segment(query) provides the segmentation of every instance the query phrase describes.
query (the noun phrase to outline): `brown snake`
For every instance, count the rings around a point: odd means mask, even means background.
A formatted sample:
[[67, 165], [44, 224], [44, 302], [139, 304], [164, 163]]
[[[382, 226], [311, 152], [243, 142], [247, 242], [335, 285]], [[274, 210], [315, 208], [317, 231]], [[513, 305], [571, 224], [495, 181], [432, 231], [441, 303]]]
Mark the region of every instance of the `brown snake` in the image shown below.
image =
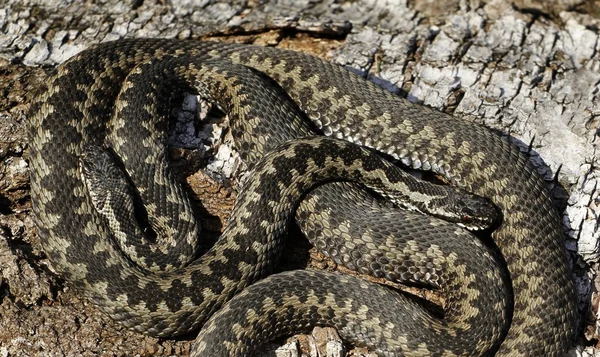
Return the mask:
[[[489, 348], [499, 356], [563, 356], [572, 341], [577, 313], [574, 286], [566, 257], [560, 223], [544, 183], [526, 157], [508, 142], [484, 128], [421, 106], [416, 106], [335, 65], [304, 54], [276, 49], [223, 43], [153, 39], [139, 39], [99, 45], [67, 61], [52, 75], [31, 112], [31, 176], [34, 211], [43, 243], [56, 269], [112, 317], [135, 330], [164, 337], [197, 329], [228, 300], [234, 299], [208, 321], [194, 350], [201, 355], [245, 355], [249, 350], [242, 345], [301, 330], [312, 324], [336, 325], [345, 339], [367, 345], [383, 356], [426, 356], [485, 355]], [[107, 239], [126, 219], [109, 224], [96, 203], [104, 198], [92, 197], [80, 171], [92, 170], [92, 181], [106, 169], [88, 148], [109, 146], [139, 165], [132, 171], [155, 182], [172, 179], [168, 172], [147, 174], [155, 161], [164, 161], [164, 150], [139, 154], [139, 145], [160, 147], [164, 141], [165, 122], [151, 116], [165, 111], [135, 97], [129, 90], [147, 83], [142, 93], [153, 92], [158, 96], [165, 91], [155, 79], [175, 77], [194, 91], [194, 76], [227, 74], [209, 93], [218, 100], [240, 102], [227, 111], [250, 111], [248, 98], [289, 96], [303, 112], [264, 99], [265, 107], [255, 111], [292, 119], [288, 133], [305, 130], [294, 121], [305, 114], [323, 134], [382, 151], [409, 167], [436, 172], [453, 185], [488, 198], [502, 210], [503, 222], [492, 236], [508, 267], [514, 298], [514, 310], [510, 327], [502, 341], [509, 318], [510, 299], [494, 293], [498, 273], [486, 263], [471, 263], [470, 253], [485, 251], [477, 241], [462, 249], [465, 238], [456, 226], [430, 219], [421, 230], [430, 239], [423, 242], [407, 238], [405, 248], [394, 246], [411, 263], [391, 272], [392, 279], [420, 282], [443, 268], [454, 268], [453, 273], [440, 274], [440, 284], [463, 285], [446, 304], [446, 320], [428, 314], [403, 297], [351, 277], [319, 272], [290, 272], [270, 277], [241, 290], [267, 273], [281, 249], [272, 247], [271, 230], [283, 232], [296, 203], [311, 186], [311, 180], [330, 180], [325, 172], [338, 179], [358, 181], [387, 196], [381, 180], [399, 185], [392, 167], [373, 158], [374, 153], [334, 140], [316, 139], [283, 146], [259, 162], [248, 192], [243, 191], [220, 242], [204, 256], [190, 263], [195, 248], [185, 247], [198, 233], [187, 201], [147, 209], [150, 219], [171, 213], [173, 217], [150, 225], [176, 249], [177, 262], [164, 262], [159, 248], [148, 247], [149, 264], [138, 266], [121, 253], [129, 249], [128, 238], [144, 230], [132, 225], [120, 244]], [[144, 186], [128, 171], [144, 202], [179, 196], [179, 186]], [[321, 204], [307, 199], [296, 214], [321, 243], [323, 231], [343, 232], [342, 223], [334, 229], [326, 224], [315, 228], [307, 211]], [[235, 136], [252, 148], [263, 129], [250, 121], [249, 126], [231, 128]], [[262, 214], [271, 209], [275, 202], [283, 202], [276, 228], [257, 225]], [[136, 79], [142, 67], [175, 58], [181, 61], [156, 71], [151, 80]], [[354, 254], [346, 242], [336, 248], [320, 247], [342, 262]], [[389, 255], [383, 254], [370, 260], [372, 271], [383, 271]], [[257, 88], [245, 83], [256, 77], [259, 94], [245, 95], [243, 89]], [[254, 242], [245, 232], [263, 230], [266, 238]], [[257, 71], [271, 78], [284, 90], [261, 87], [270, 82]], [[209, 64], [216, 60], [234, 65], [220, 69]], [[360, 271], [364, 257], [348, 263]], [[145, 115], [139, 122], [121, 119]], [[448, 243], [447, 235], [462, 237]], [[491, 310], [483, 311], [484, 299]], [[282, 189], [283, 183], [295, 189]]]

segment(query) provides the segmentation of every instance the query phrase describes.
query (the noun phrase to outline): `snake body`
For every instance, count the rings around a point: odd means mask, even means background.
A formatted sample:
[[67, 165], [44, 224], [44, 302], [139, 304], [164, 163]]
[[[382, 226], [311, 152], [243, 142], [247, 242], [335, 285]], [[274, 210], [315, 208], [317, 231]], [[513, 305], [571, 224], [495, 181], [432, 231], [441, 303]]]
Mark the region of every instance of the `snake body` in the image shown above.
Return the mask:
[[[491, 351], [500, 356], [563, 356], [572, 340], [576, 315], [574, 288], [566, 258], [560, 223], [542, 179], [519, 150], [484, 128], [408, 102], [339, 67], [307, 55], [270, 48], [221, 43], [151, 39], [139, 39], [99, 45], [67, 61], [50, 77], [31, 113], [31, 174], [33, 207], [41, 237], [55, 268], [115, 319], [136, 330], [159, 336], [180, 334], [199, 328], [212, 314], [194, 350], [199, 355], [243, 355], [251, 350], [244, 346], [314, 324], [335, 324], [346, 339], [369, 346], [384, 356], [454, 356], [483, 355]], [[458, 291], [445, 308], [449, 320], [436, 319], [412, 307], [412, 303], [349, 277], [313, 272], [291, 272], [271, 277], [244, 289], [267, 273], [281, 249], [273, 243], [272, 232], [283, 233], [296, 204], [316, 180], [357, 180], [386, 195], [391, 188], [381, 186], [382, 180], [395, 185], [402, 174], [392, 166], [372, 158], [373, 153], [333, 139], [315, 139], [279, 146], [258, 164], [248, 190], [241, 193], [231, 219], [218, 244], [200, 258], [189, 263], [194, 254], [193, 241], [198, 232], [185, 200], [147, 209], [150, 217], [174, 217], [150, 225], [174, 250], [165, 253], [151, 244], [138, 266], [121, 252], [131, 250], [128, 241], [142, 230], [121, 220], [110, 225], [98, 209], [105, 197], [95, 197], [87, 192], [95, 177], [85, 183], [80, 171], [100, 172], [101, 157], [86, 163], [90, 147], [109, 145], [133, 156], [126, 159], [139, 162], [134, 171], [155, 181], [171, 181], [170, 173], [152, 170], [152, 161], [164, 161], [164, 151], [135, 156], [137, 145], [163, 144], [164, 123], [152, 118], [132, 123], [118, 118], [164, 112], [164, 108], [124, 100], [142, 66], [170, 59], [194, 59], [186, 65], [170, 66], [176, 79], [198, 70], [192, 61], [223, 61], [260, 71], [282, 88], [271, 91], [276, 96], [288, 95], [303, 112], [291, 116], [288, 128], [273, 128], [282, 138], [304, 129], [296, 117], [304, 115], [324, 134], [378, 150], [411, 167], [436, 172], [456, 186], [489, 198], [503, 211], [503, 223], [492, 235], [507, 264], [514, 297], [512, 320], [507, 310], [512, 302], [499, 282], [501, 275], [487, 262], [475, 263], [468, 252], [485, 251], [478, 242], [462, 249], [459, 242], [448, 243], [444, 235], [462, 236], [456, 227], [432, 221], [420, 230], [434, 238], [421, 247], [411, 239], [401, 255], [413, 266], [389, 272], [381, 253], [370, 266], [372, 271], [416, 281], [441, 267], [453, 266], [463, 274], [442, 279]], [[307, 228], [331, 256], [343, 261], [354, 254], [346, 243], [332, 248], [322, 233], [333, 228], [325, 224], [315, 228], [307, 212], [321, 204], [310, 199], [300, 204], [296, 216], [314, 228]], [[256, 137], [265, 130], [253, 124], [231, 129], [246, 145], [247, 158], [252, 162], [255, 146], [266, 146]], [[230, 110], [247, 110], [237, 81], [225, 78], [211, 92], [242, 102]], [[142, 200], [158, 200], [166, 193], [136, 182]], [[116, 226], [124, 233], [120, 243], [107, 240]], [[177, 186], [164, 185], [168, 197], [181, 196]], [[150, 81], [146, 92], [162, 93], [156, 82]], [[264, 111], [271, 112], [280, 105], [267, 101]], [[350, 262], [360, 271], [365, 258]], [[286, 113], [297, 113], [292, 109], [275, 114], [286, 120]], [[139, 135], [137, 139], [124, 140], [124, 133]], [[258, 238], [251, 234], [266, 229], [267, 235]], [[269, 219], [260, 215], [269, 211], [277, 212]], [[400, 308], [399, 317], [391, 317], [391, 311]], [[231, 316], [241, 316], [243, 321], [233, 321]], [[214, 315], [231, 298], [235, 299]], [[384, 242], [368, 244], [386, 247]], [[166, 69], [155, 74], [160, 79]]]

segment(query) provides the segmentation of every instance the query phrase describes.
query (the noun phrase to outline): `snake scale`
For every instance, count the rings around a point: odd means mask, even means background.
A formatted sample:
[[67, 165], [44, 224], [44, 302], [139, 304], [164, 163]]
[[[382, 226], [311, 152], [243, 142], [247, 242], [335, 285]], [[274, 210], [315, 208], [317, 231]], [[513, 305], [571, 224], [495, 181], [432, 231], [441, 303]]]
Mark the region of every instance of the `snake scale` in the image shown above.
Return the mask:
[[[576, 300], [560, 224], [543, 181], [516, 147], [484, 128], [411, 103], [338, 66], [304, 54], [277, 49], [236, 44], [167, 39], [136, 39], [98, 45], [61, 64], [47, 82], [31, 111], [31, 177], [33, 208], [42, 241], [55, 269], [114, 319], [135, 330], [160, 337], [181, 334], [203, 327], [192, 354], [204, 356], [248, 355], [267, 339], [306, 330], [314, 324], [334, 325], [346, 341], [366, 345], [381, 356], [563, 356], [572, 341], [576, 317]], [[187, 91], [204, 92], [196, 78], [206, 76], [208, 91], [232, 117], [257, 114], [243, 125], [232, 122], [232, 134], [241, 141], [242, 156], [256, 167], [238, 198], [227, 227], [213, 248], [196, 260], [194, 244], [199, 229], [190, 213], [190, 204], [168, 170], [154, 168], [154, 162], [166, 161], [163, 147], [167, 107], [154, 102], [177, 84]], [[436, 197], [431, 185], [413, 179], [369, 150], [355, 144], [378, 150], [413, 168], [436, 172], [453, 185], [490, 199], [502, 212], [502, 224], [491, 234], [505, 261], [510, 277], [505, 277], [486, 248], [455, 225], [401, 210], [388, 213], [387, 205], [369, 201], [354, 183], [335, 183], [317, 187], [299, 205], [295, 217], [304, 231], [324, 253], [356, 270], [396, 280], [430, 284], [447, 294], [443, 320], [403, 296], [353, 277], [324, 272], [292, 271], [264, 278], [282, 249], [273, 236], [284, 233], [298, 202], [316, 182], [337, 180], [358, 182], [383, 196]], [[145, 228], [133, 213], [137, 195], [144, 202], [164, 201], [146, 206], [144, 219], [156, 233], [155, 240], [138, 250]], [[89, 190], [105, 180], [122, 187], [100, 195]], [[277, 144], [313, 129], [333, 138], [316, 137]], [[395, 233], [378, 232], [398, 219], [406, 220]], [[371, 218], [366, 222], [346, 220], [348, 211]], [[104, 209], [130, 213], [111, 221]], [[452, 196], [457, 190], [439, 185], [439, 196]], [[359, 233], [359, 243], [341, 241], [350, 232]], [[402, 246], [390, 237], [409, 232]], [[107, 146], [123, 157], [125, 176], [118, 160]], [[435, 214], [435, 208], [418, 206], [413, 208]], [[136, 87], [143, 87], [144, 98], [135, 97]], [[300, 117], [307, 117], [311, 124], [300, 124]], [[464, 206], [460, 216], [471, 213]]]

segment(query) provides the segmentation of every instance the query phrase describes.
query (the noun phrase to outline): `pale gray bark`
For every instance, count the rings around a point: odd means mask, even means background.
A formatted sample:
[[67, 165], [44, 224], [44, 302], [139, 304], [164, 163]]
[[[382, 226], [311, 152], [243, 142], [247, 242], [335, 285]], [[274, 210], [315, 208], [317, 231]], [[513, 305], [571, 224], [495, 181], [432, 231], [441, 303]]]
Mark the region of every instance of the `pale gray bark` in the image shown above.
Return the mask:
[[[581, 0], [555, 1], [515, 1], [513, 6], [501, 0], [407, 1], [398, 0], [316, 1], [184, 1], [162, 2], [108, 0], [96, 3], [73, 1], [6, 0], [0, 9], [0, 117], [0, 312], [0, 356], [41, 355], [185, 355], [189, 349], [189, 341], [160, 341], [123, 330], [56, 278], [33, 229], [28, 191], [26, 111], [33, 100], [32, 91], [46, 75], [39, 65], [52, 68], [93, 43], [128, 37], [206, 38], [216, 35], [260, 44], [277, 45], [312, 52], [364, 74], [377, 83], [414, 101], [478, 122], [507, 135], [524, 150], [532, 143], [532, 160], [551, 186], [561, 208], [580, 296], [582, 316], [588, 326], [582, 331], [571, 356], [600, 356], [593, 346], [598, 340], [598, 286], [595, 271], [600, 253], [600, 198], [599, 194], [600, 162], [598, 151], [600, 107], [600, 65], [597, 2]], [[318, 338], [300, 337], [305, 353], [329, 338], [332, 332], [316, 332]], [[212, 167], [226, 168], [232, 161], [228, 147], [223, 144]], [[296, 356], [298, 347], [293, 343], [282, 355]], [[554, 177], [561, 166], [556, 185]]]

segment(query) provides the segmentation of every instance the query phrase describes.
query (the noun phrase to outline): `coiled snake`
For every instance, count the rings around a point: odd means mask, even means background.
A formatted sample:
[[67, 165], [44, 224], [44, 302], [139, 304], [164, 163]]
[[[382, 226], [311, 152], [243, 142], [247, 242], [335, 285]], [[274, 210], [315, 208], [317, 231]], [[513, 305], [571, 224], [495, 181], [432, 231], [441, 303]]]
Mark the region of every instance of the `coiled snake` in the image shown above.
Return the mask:
[[[266, 339], [305, 330], [314, 324], [333, 325], [350, 342], [366, 345], [382, 356], [474, 356], [495, 353], [499, 356], [563, 356], [572, 340], [576, 315], [574, 287], [566, 258], [560, 224], [542, 179], [518, 149], [484, 128], [408, 102], [339, 67], [307, 55], [275, 49], [233, 44], [140, 38], [99, 45], [80, 54], [59, 67], [46, 84], [31, 111], [31, 175], [33, 208], [42, 241], [55, 269], [116, 320], [137, 331], [163, 337], [184, 333], [204, 326], [193, 352], [205, 356], [247, 355]], [[230, 221], [218, 243], [202, 257], [194, 260], [197, 229], [189, 204], [167, 168], [163, 146], [166, 121], [160, 118], [169, 110], [155, 101], [176, 86], [187, 91], [198, 91], [216, 100], [232, 116], [247, 119], [232, 122], [232, 134], [241, 141], [241, 156], [256, 168], [239, 196]], [[329, 184], [313, 190], [295, 212], [299, 224], [326, 254], [356, 270], [396, 280], [423, 283], [442, 289], [447, 295], [443, 319], [434, 316], [410, 300], [381, 287], [353, 278], [325, 272], [295, 271], [274, 275], [245, 288], [267, 275], [281, 251], [278, 237], [284, 234], [297, 203], [316, 182], [336, 180], [360, 182], [381, 195], [408, 199], [417, 210], [452, 218], [438, 211], [439, 197], [449, 198], [460, 219], [477, 219], [489, 204], [455, 189], [418, 182], [368, 150], [339, 140], [322, 138], [303, 139], [278, 146], [281, 141], [309, 134], [313, 128], [324, 134], [378, 150], [410, 167], [437, 172], [453, 185], [488, 198], [502, 211], [502, 224], [492, 235], [509, 270], [512, 295], [488, 250], [453, 224], [392, 209], [392, 213], [351, 184]], [[147, 227], [156, 233], [155, 241], [143, 244]], [[370, 218], [371, 223], [347, 218], [353, 214]], [[358, 235], [357, 241], [342, 241], [351, 231]], [[139, 210], [137, 199], [152, 203]], [[102, 186], [117, 187], [107, 192], [95, 188]], [[300, 123], [304, 115], [313, 123]]]

